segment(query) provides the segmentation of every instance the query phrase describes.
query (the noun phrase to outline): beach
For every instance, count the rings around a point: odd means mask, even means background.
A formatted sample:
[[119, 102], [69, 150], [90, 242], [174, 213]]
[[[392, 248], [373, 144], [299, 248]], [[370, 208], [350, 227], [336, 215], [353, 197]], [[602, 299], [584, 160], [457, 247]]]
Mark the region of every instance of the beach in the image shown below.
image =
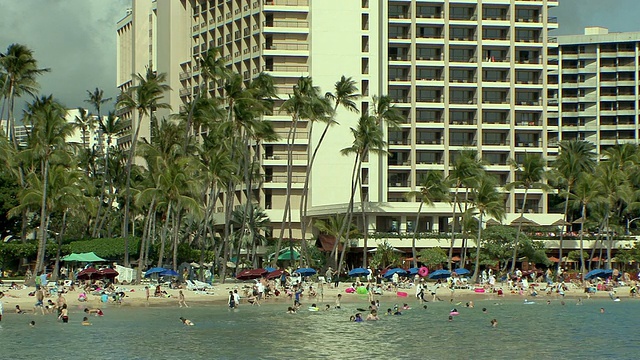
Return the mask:
[[[159, 297], [153, 296], [155, 284], [147, 285], [124, 285], [116, 287], [125, 294], [121, 304], [116, 304], [110, 299], [107, 305], [112, 308], [125, 307], [178, 307], [178, 301], [179, 291], [182, 290], [188, 305], [227, 305], [229, 291], [237, 290], [241, 295], [241, 305], [246, 304], [246, 299], [242, 298], [243, 287], [252, 285], [256, 282], [252, 281], [237, 282], [231, 281], [227, 283], [214, 283], [213, 289], [206, 292], [183, 289], [170, 289], [165, 286], [161, 286], [162, 290], [167, 292], [167, 296]], [[507, 290], [507, 284], [499, 285], [495, 287], [504, 289], [504, 296], [500, 296], [496, 293], [479, 293], [471, 289], [456, 289], [452, 292], [447, 287], [441, 287], [436, 290], [436, 296], [443, 301], [448, 301], [452, 298], [457, 302], [498, 299], [521, 300], [535, 298], [526, 294], [513, 293]], [[341, 282], [338, 288], [323, 286], [323, 296], [318, 295], [311, 299], [303, 293], [300, 301], [305, 305], [334, 303], [338, 293], [342, 294], [342, 302], [368, 304], [367, 295], [355, 294], [350, 294], [345, 291], [352, 283]], [[5, 295], [3, 299], [5, 316], [13, 311], [15, 305], [19, 305], [23, 310], [32, 311], [36, 301], [35, 297], [28, 294], [35, 291], [35, 287], [28, 287], [18, 290], [9, 289], [6, 282], [0, 289]], [[97, 307], [106, 306], [101, 302], [100, 293], [87, 293], [86, 301], [82, 302], [77, 299], [82, 290], [77, 289], [63, 294], [70, 308], [79, 307]], [[407, 302], [416, 303], [415, 287], [393, 291], [386, 291], [381, 295], [374, 296], [382, 302], [386, 301]], [[570, 286], [563, 297], [555, 292], [549, 295], [539, 290], [536, 299], [552, 300], [588, 298], [583, 289]], [[282, 292], [279, 296], [273, 296], [262, 300], [261, 304], [281, 304], [285, 309], [294, 301]], [[614, 289], [615, 295], [625, 300], [640, 301], [640, 297], [630, 298], [630, 286], [623, 286]], [[597, 299], [610, 299], [609, 291], [598, 291], [590, 296]], [[431, 291], [436, 283], [426, 282], [428, 289], [425, 293], [425, 299], [432, 301]], [[145, 286], [150, 286], [150, 299], [146, 300]], [[538, 289], [544, 289], [547, 284], [539, 283], [533, 286]], [[58, 295], [52, 294], [44, 299], [50, 299], [55, 302]], [[309, 283], [318, 292], [318, 283]], [[398, 296], [396, 292], [407, 293], [406, 297]]]

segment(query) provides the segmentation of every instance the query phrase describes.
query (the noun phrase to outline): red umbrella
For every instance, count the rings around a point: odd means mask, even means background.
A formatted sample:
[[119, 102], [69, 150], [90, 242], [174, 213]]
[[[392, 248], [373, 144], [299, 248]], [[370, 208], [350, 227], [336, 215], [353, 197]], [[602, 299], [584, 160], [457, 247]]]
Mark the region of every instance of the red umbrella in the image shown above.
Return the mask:
[[289, 274], [281, 270], [276, 270], [271, 272], [266, 275], [266, 279], [270, 279], [268, 280], [280, 278], [283, 273], [287, 275]]
[[92, 267], [90, 267], [83, 270], [78, 273], [77, 278], [81, 280], [91, 279], [92, 277], [96, 277], [99, 273], [97, 272], [99, 271]]
[[103, 269], [102, 269], [97, 272], [98, 276], [108, 278], [112, 278], [112, 279], [118, 276], [119, 274], [117, 271], [111, 268], [105, 268]]
[[260, 278], [267, 274], [267, 270], [266, 270], [262, 268], [257, 268], [259, 269], [248, 269], [244, 270], [237, 274], [236, 279], [241, 280], [248, 280]]

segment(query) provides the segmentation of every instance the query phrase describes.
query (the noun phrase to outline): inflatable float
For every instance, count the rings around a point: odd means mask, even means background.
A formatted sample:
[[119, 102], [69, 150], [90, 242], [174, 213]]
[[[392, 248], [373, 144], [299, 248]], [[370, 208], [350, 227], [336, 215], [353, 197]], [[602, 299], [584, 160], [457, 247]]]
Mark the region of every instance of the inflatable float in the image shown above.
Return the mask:
[[429, 270], [428, 272], [428, 268], [424, 267], [421, 267], [418, 271], [419, 276], [424, 277], [428, 276]]
[[397, 292], [397, 296], [402, 297], [406, 297], [409, 295], [405, 292]]
[[454, 316], [460, 315], [459, 314], [459, 312], [455, 311], [451, 311], [449, 314], [449, 315]]
[[473, 290], [477, 293], [484, 293], [485, 291], [485, 289], [483, 288], [476, 288]]

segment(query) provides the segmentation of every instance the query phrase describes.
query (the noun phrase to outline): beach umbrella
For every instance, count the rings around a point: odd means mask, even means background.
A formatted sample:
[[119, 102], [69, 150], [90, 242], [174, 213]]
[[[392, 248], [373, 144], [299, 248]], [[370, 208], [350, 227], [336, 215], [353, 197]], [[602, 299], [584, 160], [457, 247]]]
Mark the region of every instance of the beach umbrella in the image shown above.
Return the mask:
[[165, 269], [165, 271], [159, 273], [160, 276], [169, 276], [178, 277], [179, 275], [177, 272], [171, 269]]
[[444, 269], [440, 269], [433, 272], [428, 275], [429, 279], [441, 279], [445, 278], [450, 277], [451, 273], [449, 270]]
[[596, 269], [589, 271], [585, 276], [585, 280], [587, 280], [598, 277], [604, 277], [605, 270], [603, 269]]
[[278, 269], [271, 267], [265, 267], [264, 269], [268, 272], [270, 273]]
[[106, 268], [99, 270], [98, 273], [97, 273], [99, 277], [112, 278], [114, 278], [118, 276], [119, 274], [117, 271], [111, 268]]
[[460, 268], [453, 271], [458, 275], [467, 275], [471, 272], [469, 270], [462, 268]]
[[311, 268], [301, 268], [294, 271], [294, 272], [299, 274], [302, 276], [311, 276], [316, 274], [317, 272], [317, 271]]
[[413, 267], [415, 268], [410, 268], [408, 271], [408, 275], [417, 275], [419, 271], [419, 268]]
[[98, 276], [98, 270], [92, 267], [89, 267], [79, 272], [77, 276], [78, 279], [83, 280], [94, 278]]
[[277, 269], [268, 273], [265, 277], [265, 278], [270, 280], [280, 278], [283, 273], [286, 274], [286, 272]]
[[550, 226], [565, 226], [572, 225], [571, 223], [566, 221], [563, 219], [559, 219], [550, 224]]
[[236, 279], [241, 280], [249, 280], [256, 279], [260, 278], [264, 276], [268, 273], [265, 269], [259, 268], [257, 269], [246, 269], [237, 274]]
[[547, 259], [552, 262], [557, 262], [555, 263], [559, 262], [559, 259], [557, 257], [552, 256]]
[[359, 267], [360, 268], [355, 268], [348, 272], [349, 277], [365, 276], [370, 274], [370, 271], [367, 269]]
[[146, 271], [144, 276], [147, 277], [149, 277], [154, 274], [158, 274], [167, 270], [167, 269], [160, 267], [155, 267]]
[[400, 268], [393, 268], [386, 271], [383, 276], [384, 278], [389, 279], [396, 273], [401, 276], [407, 275], [407, 273], [404, 269]]

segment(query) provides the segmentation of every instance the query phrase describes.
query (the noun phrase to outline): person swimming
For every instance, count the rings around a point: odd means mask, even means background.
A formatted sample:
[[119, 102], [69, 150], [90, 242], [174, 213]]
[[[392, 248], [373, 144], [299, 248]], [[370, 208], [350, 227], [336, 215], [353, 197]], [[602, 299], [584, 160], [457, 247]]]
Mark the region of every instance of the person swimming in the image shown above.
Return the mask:
[[95, 314], [95, 316], [104, 316], [104, 315], [103, 311], [99, 308], [92, 308], [94, 309], [85, 308], [84, 311], [86, 313], [89, 315]]
[[36, 324], [35, 321], [30, 321], [29, 325], [30, 325], [31, 328], [34, 328]]
[[363, 319], [361, 313], [357, 313], [355, 314], [355, 318], [354, 322], [363, 322]]
[[448, 320], [450, 322], [454, 321], [453, 320], [453, 316], [449, 315]]
[[319, 309], [315, 303], [313, 303], [308, 309], [308, 311], [319, 311]]
[[290, 314], [294, 314], [296, 313], [296, 309], [293, 307], [288, 307], [287, 313]]
[[370, 321], [374, 321], [379, 320], [379, 318], [376, 310], [371, 310], [370, 314], [367, 316], [366, 320]]
[[19, 305], [16, 305], [15, 308], [15, 312], [18, 314], [26, 314], [26, 312], [25, 311], [21, 309]]
[[402, 308], [403, 310], [407, 310], [411, 309], [407, 303], [404, 303]]
[[485, 313], [487, 313], [487, 309], [486, 308], [482, 308], [482, 312]]
[[183, 318], [185, 317], [180, 317], [181, 322], [185, 325], [189, 326], [193, 326], [195, 325], [191, 320], [187, 319]]
[[331, 307], [330, 304], [326, 304], [325, 308], [325, 312], [326, 311], [330, 310]]
[[82, 323], [80, 323], [84, 326], [91, 326], [92, 324], [88, 321], [88, 317], [83, 317]]
[[495, 318], [491, 320], [491, 326], [493, 327], [497, 327], [498, 323], [497, 318], [496, 320]]

